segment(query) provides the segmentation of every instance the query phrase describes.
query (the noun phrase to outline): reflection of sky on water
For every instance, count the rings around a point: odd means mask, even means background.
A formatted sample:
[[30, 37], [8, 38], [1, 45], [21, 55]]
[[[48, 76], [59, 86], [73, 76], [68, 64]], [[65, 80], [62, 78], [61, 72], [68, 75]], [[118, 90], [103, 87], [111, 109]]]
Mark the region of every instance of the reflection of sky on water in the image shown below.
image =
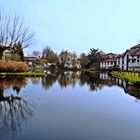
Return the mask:
[[[123, 139], [132, 140], [139, 140], [140, 135], [139, 134], [140, 124], [139, 120], [140, 112], [139, 96], [139, 92], [135, 92], [138, 88], [126, 82], [110, 77], [106, 75], [85, 73], [81, 73], [81, 75], [70, 73], [65, 73], [62, 75], [49, 75], [48, 77], [40, 78], [32, 78], [26, 79], [26, 85], [22, 86], [18, 94], [13, 88], [13, 87], [5, 89], [4, 93], [4, 97], [13, 96], [18, 99], [25, 100], [27, 104], [21, 108], [17, 107], [17, 115], [15, 112], [13, 115], [14, 119], [18, 118], [19, 122], [13, 120], [13, 125], [16, 129], [16, 131], [12, 131], [9, 128], [2, 129], [0, 124], [0, 134], [2, 140], [10, 140], [12, 139], [11, 135], [13, 134], [13, 140], [19, 140], [32, 139], [36, 140], [40, 139], [59, 140], [57, 139], [75, 140], [80, 139], [82, 140], [87, 139], [91, 140], [94, 139], [98, 140], [102, 139], [107, 140], [125, 140]], [[3, 116], [0, 112], [0, 120], [2, 121], [4, 115], [9, 113], [4, 112]], [[7, 118], [7, 125], [12, 120]], [[20, 117], [21, 110], [25, 114]], [[126, 95], [126, 91], [128, 92]]]

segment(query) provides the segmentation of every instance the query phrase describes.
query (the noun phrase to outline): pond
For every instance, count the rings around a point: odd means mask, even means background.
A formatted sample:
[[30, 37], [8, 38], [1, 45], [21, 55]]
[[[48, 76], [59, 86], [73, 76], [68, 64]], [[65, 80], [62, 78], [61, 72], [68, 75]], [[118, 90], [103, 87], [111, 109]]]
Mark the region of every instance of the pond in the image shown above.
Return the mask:
[[18, 78], [0, 79], [0, 140], [94, 140], [140, 140], [140, 120], [139, 122], [140, 114], [140, 87], [133, 86], [132, 84], [109, 76], [105, 73], [88, 73], [72, 72], [68, 71], [60, 74], [54, 73], [41, 78]]

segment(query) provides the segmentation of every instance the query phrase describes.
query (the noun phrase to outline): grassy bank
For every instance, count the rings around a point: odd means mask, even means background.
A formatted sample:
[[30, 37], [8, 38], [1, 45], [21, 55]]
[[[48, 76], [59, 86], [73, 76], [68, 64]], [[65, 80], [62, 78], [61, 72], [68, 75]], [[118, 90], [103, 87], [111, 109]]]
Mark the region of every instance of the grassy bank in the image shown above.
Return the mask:
[[128, 81], [134, 83], [138, 81], [140, 81], [140, 74], [139, 73], [129, 72], [119, 72], [113, 71], [115, 72], [111, 72], [112, 76], [120, 78], [120, 79]]
[[0, 77], [41, 77], [45, 75], [45, 73], [39, 72], [22, 72], [16, 73], [12, 73], [8, 72], [10, 73], [4, 72], [6, 73], [0, 73]]

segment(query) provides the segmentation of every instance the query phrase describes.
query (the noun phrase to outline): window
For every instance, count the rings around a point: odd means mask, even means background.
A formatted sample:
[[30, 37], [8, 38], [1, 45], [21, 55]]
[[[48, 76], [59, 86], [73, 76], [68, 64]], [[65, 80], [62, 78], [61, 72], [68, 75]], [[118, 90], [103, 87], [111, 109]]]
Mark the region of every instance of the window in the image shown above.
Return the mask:
[[133, 59], [132, 62], [133, 63], [136, 61]]
[[140, 56], [137, 56], [137, 62], [140, 62]]
[[120, 61], [118, 61], [118, 64], [120, 64]]

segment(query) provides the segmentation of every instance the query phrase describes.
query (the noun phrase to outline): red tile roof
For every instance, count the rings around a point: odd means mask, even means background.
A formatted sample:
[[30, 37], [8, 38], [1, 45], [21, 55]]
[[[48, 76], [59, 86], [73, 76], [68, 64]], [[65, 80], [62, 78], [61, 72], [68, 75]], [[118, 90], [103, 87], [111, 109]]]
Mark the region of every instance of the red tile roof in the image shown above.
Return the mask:
[[140, 50], [138, 50], [132, 55], [135, 56], [140, 56]]
[[134, 55], [137, 50], [135, 49], [130, 49], [132, 50], [127, 50], [126, 53], [127, 53], [131, 56]]
[[102, 62], [116, 62], [116, 59], [105, 59], [107, 60], [103, 60]]

